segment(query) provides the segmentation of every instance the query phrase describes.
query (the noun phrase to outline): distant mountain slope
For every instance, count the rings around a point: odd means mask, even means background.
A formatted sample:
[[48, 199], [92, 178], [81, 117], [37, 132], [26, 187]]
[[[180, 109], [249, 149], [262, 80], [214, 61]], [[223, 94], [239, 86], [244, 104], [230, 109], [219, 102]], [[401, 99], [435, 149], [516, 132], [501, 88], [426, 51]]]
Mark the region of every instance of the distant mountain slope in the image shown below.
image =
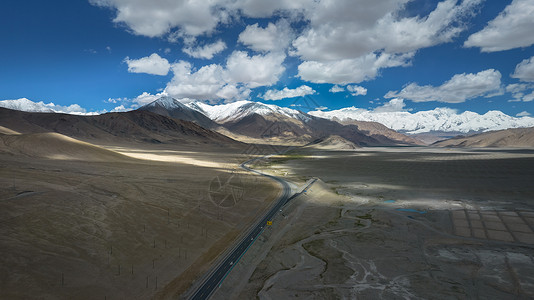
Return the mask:
[[[352, 120], [346, 119], [348, 120], [338, 122], [344, 125], [356, 125], [360, 131], [361, 131], [380, 141], [386, 142], [389, 140], [394, 140], [399, 142], [403, 142], [407, 144], [420, 145], [426, 144], [416, 138], [399, 133], [389, 128], [382, 124], [377, 122], [359, 121]], [[333, 118], [334, 121], [338, 121], [337, 118]]]
[[[482, 115], [477, 113], [467, 111], [460, 113], [448, 108], [437, 108], [432, 110], [413, 113], [405, 111], [393, 112], [370, 110], [353, 107], [349, 107], [331, 111], [312, 111], [307, 114], [290, 108], [250, 101], [240, 101], [219, 105], [210, 105], [197, 101], [183, 103], [170, 97], [163, 97], [139, 109], [151, 111], [169, 117], [194, 122], [205, 128], [221, 130], [216, 123], [223, 123], [234, 122], [253, 114], [264, 116], [272, 114], [281, 115], [297, 120], [306, 121], [312, 116], [340, 121], [345, 124], [353, 121], [376, 122], [400, 133], [406, 133], [411, 135], [424, 134], [420, 137], [428, 143], [460, 133], [465, 134], [494, 130], [499, 130], [511, 128], [522, 128], [534, 126], [534, 117], [513, 117], [498, 111], [490, 111]], [[76, 105], [62, 106], [51, 103], [35, 102], [24, 98], [15, 100], [0, 100], [0, 107], [24, 111], [41, 112], [55, 112], [88, 115], [98, 114], [93, 112], [86, 113], [84, 109]]]
[[375, 112], [364, 109], [352, 107], [329, 111], [315, 111], [308, 113], [311, 115], [331, 119], [337, 118], [342, 121], [350, 120], [378, 122], [394, 130], [405, 133], [413, 134], [429, 132], [460, 132], [464, 133], [482, 131], [507, 129], [507, 128], [530, 127], [534, 126], [534, 118], [530, 117], [524, 117], [518, 118], [509, 116], [499, 111], [490, 111], [482, 115], [468, 111], [458, 114], [454, 110], [446, 108], [437, 108], [433, 110], [416, 112], [417, 113], [403, 112]]
[[358, 130], [357, 126], [351, 125], [344, 126], [336, 122], [320, 118], [311, 117], [306, 121], [299, 120], [276, 113], [272, 113], [265, 116], [255, 113], [246, 116], [240, 119], [227, 122], [222, 125], [230, 131], [249, 137], [262, 139], [275, 143], [304, 145], [316, 139], [326, 137], [333, 134], [338, 135], [360, 146], [397, 145], [398, 141], [385, 138], [381, 141]]
[[149, 111], [161, 115], [181, 120], [193, 122], [205, 128], [209, 129], [218, 127], [218, 124], [213, 121], [203, 113], [189, 107], [185, 105], [179, 101], [171, 97], [162, 97], [146, 105], [139, 108], [138, 110], [143, 111]]
[[51, 113], [30, 113], [0, 108], [0, 126], [21, 133], [32, 133], [55, 132], [71, 137], [87, 141], [102, 141], [113, 142], [118, 141], [160, 143], [175, 143], [198, 144], [209, 143], [227, 145], [235, 145], [240, 143], [220, 134], [204, 128], [192, 122], [174, 119], [147, 111], [133, 111], [121, 113], [110, 113], [92, 116], [85, 116]]
[[353, 150], [359, 148], [361, 148], [351, 142], [339, 136], [335, 135], [332, 135], [325, 138], [318, 139], [305, 146], [308, 148], [311, 148], [325, 150]]
[[376, 129], [370, 134], [363, 131], [356, 126], [351, 124], [345, 125], [326, 119], [312, 116], [297, 110], [248, 101], [239, 101], [233, 103], [213, 106], [198, 102], [191, 102], [186, 105], [191, 108], [195, 109], [216, 121], [231, 132], [257, 139], [264, 139], [270, 142], [288, 143], [304, 145], [314, 140], [327, 137], [331, 135], [338, 135], [360, 146], [396, 145], [401, 144], [417, 144], [418, 142], [401, 134], [385, 136]]
[[255, 138], [282, 138], [295, 139], [299, 138], [308, 139], [313, 134], [309, 128], [300, 122], [295, 122], [295, 120], [281, 115], [271, 115], [265, 116], [254, 113], [245, 116], [239, 119], [235, 119], [221, 124], [226, 128], [232, 132]]
[[435, 143], [434, 146], [445, 147], [523, 147], [534, 148], [534, 127], [529, 128], [521, 128], [493, 131], [465, 137], [458, 137]]
[[453, 138], [460, 135], [469, 135], [476, 134], [476, 132], [467, 132], [469, 133], [455, 132], [454, 131], [448, 132], [433, 131], [429, 132], [409, 135], [411, 137], [413, 137], [427, 145], [429, 145], [439, 141], [447, 140], [448, 139]]
[[[170, 124], [162, 118], [154, 123], [163, 122], [162, 126], [150, 126], [151, 122], [145, 120], [143, 124], [132, 124], [148, 118], [148, 114], [142, 115], [141, 112], [151, 113], [172, 119], [179, 123], [188, 121], [193, 122], [202, 127], [215, 130], [227, 136], [249, 142], [288, 144], [297, 145], [304, 145], [316, 139], [327, 137], [331, 135], [338, 135], [360, 146], [403, 145], [421, 144], [416, 140], [394, 132], [378, 124], [349, 122], [344, 125], [334, 121], [310, 115], [293, 109], [249, 101], [241, 101], [220, 105], [210, 105], [196, 101], [185, 104], [170, 97], [162, 97], [134, 111], [123, 113], [109, 113], [82, 120], [92, 120], [89, 125], [72, 115], [64, 115], [62, 119], [64, 123], [54, 119], [40, 121], [34, 116], [32, 122], [23, 122], [17, 125], [21, 132], [33, 132], [42, 128], [85, 139], [90, 138], [110, 138], [117, 136], [125, 137], [130, 136], [143, 140], [163, 141], [172, 137], [176, 128], [165, 128]], [[95, 126], [101, 130], [96, 132], [89, 126]], [[124, 119], [119, 122], [110, 116]], [[128, 118], [124, 116], [138, 116], [135, 118]], [[146, 132], [147, 126], [151, 128]], [[112, 122], [118, 122], [112, 126]], [[153, 114], [150, 118], [155, 119]], [[103, 134], [102, 131], [110, 134]]]

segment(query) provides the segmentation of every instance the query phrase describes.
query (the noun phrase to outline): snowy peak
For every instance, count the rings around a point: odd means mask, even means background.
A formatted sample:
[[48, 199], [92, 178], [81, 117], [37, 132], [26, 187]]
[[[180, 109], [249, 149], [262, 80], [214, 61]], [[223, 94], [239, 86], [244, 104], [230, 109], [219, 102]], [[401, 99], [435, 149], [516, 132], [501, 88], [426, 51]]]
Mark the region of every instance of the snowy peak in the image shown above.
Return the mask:
[[413, 134], [438, 131], [445, 132], [460, 132], [464, 133], [505, 129], [509, 128], [530, 127], [534, 127], [534, 118], [528, 117], [522, 117], [520, 118], [509, 116], [499, 111], [489, 111], [482, 115], [474, 112], [468, 111], [458, 114], [455, 110], [447, 108], [437, 108], [433, 110], [412, 113], [404, 111], [400, 112], [377, 112], [359, 108], [350, 107], [338, 110], [330, 111], [313, 111], [308, 114], [318, 117], [342, 121], [349, 120], [379, 122], [392, 129], [398, 131]]
[[181, 102], [171, 97], [162, 97], [138, 109], [148, 111], [165, 116], [177, 119], [194, 122], [199, 125], [206, 128], [213, 128], [218, 125], [205, 115], [205, 113], [189, 107], [185, 105]]
[[305, 121], [309, 119], [309, 116], [296, 110], [280, 107], [275, 105], [271, 105], [244, 100], [231, 103], [219, 105], [210, 105], [200, 102], [192, 102], [187, 104], [187, 106], [204, 114], [211, 119], [217, 122], [222, 123], [241, 120], [242, 119], [253, 114], [257, 114], [263, 116], [273, 115], [278, 114], [289, 118], [293, 118]]
[[168, 110], [181, 109], [183, 109], [187, 107], [179, 101], [171, 97], [165, 96], [164, 96], [144, 106], [145, 107], [155, 107], [159, 106], [164, 108]]
[[3, 107], [9, 109], [28, 112], [51, 113], [60, 113], [78, 115], [98, 115], [98, 112], [88, 112], [83, 108], [77, 104], [72, 104], [67, 106], [57, 105], [51, 102], [49, 103], [44, 103], [43, 101], [35, 102], [30, 100], [26, 98], [19, 98], [21, 99], [9, 100], [0, 100], [0, 107]]
[[15, 100], [6, 100], [0, 101], [0, 107], [2, 107], [15, 110], [31, 112], [55, 112], [55, 111], [42, 102], [37, 103], [25, 98]]

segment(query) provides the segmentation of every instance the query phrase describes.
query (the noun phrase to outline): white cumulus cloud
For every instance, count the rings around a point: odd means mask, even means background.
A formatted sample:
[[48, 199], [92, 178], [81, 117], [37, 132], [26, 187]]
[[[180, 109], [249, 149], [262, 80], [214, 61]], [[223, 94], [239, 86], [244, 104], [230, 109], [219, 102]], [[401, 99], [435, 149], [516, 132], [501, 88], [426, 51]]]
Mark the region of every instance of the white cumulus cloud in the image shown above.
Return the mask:
[[292, 39], [292, 31], [289, 23], [282, 18], [277, 24], [269, 23], [266, 28], [261, 28], [258, 24], [248, 25], [244, 31], [240, 33], [238, 41], [245, 45], [251, 49], [260, 52], [265, 52], [283, 50], [287, 48]]
[[528, 117], [532, 115], [530, 113], [526, 111], [523, 111], [521, 112], [517, 114], [516, 113], [516, 117]]
[[255, 0], [220, 0], [182, 1], [160, 0], [155, 1], [137, 0], [88, 0], [91, 4], [103, 7], [107, 7], [114, 10], [116, 14], [113, 20], [116, 23], [124, 25], [134, 34], [152, 37], [161, 37], [166, 36], [171, 40], [182, 38], [194, 37], [213, 33], [220, 24], [226, 24], [235, 19], [239, 19], [241, 15], [256, 18], [266, 18], [282, 12], [287, 16], [301, 15], [314, 4], [314, 0], [294, 0], [290, 1], [282, 0], [259, 1]]
[[507, 101], [510, 102], [521, 102], [519, 101], [529, 102], [534, 100], [534, 84], [528, 83], [516, 83], [514, 84], [510, 84], [506, 86], [506, 92], [507, 92], [511, 93], [514, 99]]
[[522, 61], [516, 66], [515, 71], [511, 76], [511, 77], [520, 79], [521, 81], [534, 82], [534, 56], [527, 59], [526, 59]]
[[167, 75], [169, 71], [170, 67], [170, 63], [166, 59], [161, 57], [158, 54], [154, 53], [147, 57], [143, 57], [139, 59], [131, 59], [127, 56], [124, 61], [128, 64], [128, 71], [132, 73], [144, 73], [156, 75]]
[[347, 89], [351, 94], [353, 96], [366, 95], [367, 93], [367, 89], [361, 86], [355, 85], [349, 85], [348, 84]]
[[400, 92], [394, 91], [390, 91], [383, 97], [388, 98], [400, 97], [411, 100], [415, 102], [423, 102], [434, 101], [452, 103], [460, 103], [470, 99], [482, 96], [487, 97], [498, 95], [503, 93], [501, 86], [501, 73], [493, 69], [488, 69], [475, 74], [469, 73], [456, 74], [449, 80], [437, 87], [429, 85], [420, 86], [416, 83], [412, 83], [404, 87]]
[[381, 106], [376, 107], [376, 108], [372, 111], [377, 113], [386, 112], [398, 112], [407, 111], [405, 108], [406, 104], [405, 104], [403, 99], [399, 98], [395, 98], [387, 102]]
[[150, 93], [144, 92], [130, 101], [134, 104], [131, 106], [135, 108], [143, 106], [152, 102], [158, 99], [163, 96], [167, 95], [163, 93], [159, 93], [154, 95]]
[[[467, 19], [475, 14], [482, 0], [446, 0], [430, 4], [434, 6], [427, 14], [410, 15], [407, 5], [411, 0], [356, 1], [352, 0], [274, 0], [270, 1], [240, 0], [175, 1], [165, 0], [152, 1], [138, 0], [89, 0], [92, 4], [110, 8], [115, 12], [114, 22], [125, 25], [132, 33], [152, 37], [164, 37], [173, 42], [181, 38], [186, 45], [183, 51], [193, 57], [210, 59], [224, 48], [222, 43], [193, 47], [192, 43], [200, 36], [211, 36], [223, 26], [251, 18], [269, 18], [275, 16], [279, 20], [265, 25], [254, 24], [248, 25], [238, 38], [239, 42], [254, 51], [262, 53], [284, 52], [289, 48], [288, 53], [301, 61], [297, 73], [301, 79], [316, 83], [355, 84], [378, 77], [381, 69], [409, 65], [416, 52], [420, 49], [450, 42], [465, 30]], [[259, 78], [256, 86], [272, 83], [277, 72], [267, 80]], [[227, 71], [232, 74], [230, 61], [241, 53], [237, 50], [228, 58]], [[278, 57], [261, 57], [262, 61], [282, 59]], [[248, 87], [254, 88], [254, 80], [249, 80]], [[284, 69], [280, 63], [273, 65], [280, 70]], [[246, 57], [239, 57], [238, 61], [245, 62]], [[249, 70], [245, 69], [246, 76], [251, 77]], [[248, 57], [250, 61], [256, 60], [256, 56]], [[236, 73], [230, 75], [234, 78], [239, 77]], [[254, 77], [260, 77], [261, 69]]]
[[204, 66], [197, 71], [193, 70], [191, 63], [185, 61], [181, 61], [172, 65], [172, 69], [174, 76], [170, 82], [167, 85], [165, 92], [171, 96], [177, 98], [189, 98], [201, 100], [209, 100], [215, 98], [217, 94], [227, 83], [225, 79], [225, 70], [219, 65], [213, 64]]
[[116, 11], [116, 15], [113, 22], [126, 25], [134, 34], [152, 37], [157, 37], [165, 35], [175, 28], [180, 34], [195, 36], [207, 33], [212, 32], [220, 22], [224, 22], [228, 18], [228, 14], [222, 9], [215, 9], [215, 6], [223, 4], [228, 1], [205, 0], [207, 1], [176, 1], [160, 0], [156, 1], [136, 0], [88, 0], [94, 5], [112, 8]]
[[221, 52], [227, 48], [226, 43], [221, 40], [218, 40], [218, 41], [214, 43], [196, 47], [187, 47], [183, 48], [183, 52], [194, 58], [212, 59], [215, 55]]
[[294, 89], [290, 89], [286, 87], [282, 90], [278, 90], [274, 89], [266, 91], [262, 98], [266, 100], [279, 100], [287, 98], [302, 97], [302, 96], [311, 95], [316, 93], [317, 92], [310, 87], [305, 85], [300, 86]]
[[357, 83], [375, 78], [381, 68], [390, 67], [405, 66], [410, 64], [410, 60], [415, 53], [410, 53], [399, 55], [392, 55], [384, 53], [380, 54], [371, 53], [354, 59], [345, 59], [341, 60], [324, 62], [314, 61], [306, 61], [298, 66], [298, 76], [304, 80], [316, 83], [331, 83], [344, 85], [351, 83]]
[[390, 0], [378, 1], [369, 1], [364, 4], [360, 2], [351, 0], [339, 0], [334, 3], [330, 1], [320, 1], [310, 16], [311, 24], [309, 30], [295, 40], [293, 44], [297, 54], [307, 60], [316, 60], [321, 61], [354, 58], [374, 52], [383, 50], [387, 53], [405, 53], [450, 41], [466, 28], [459, 22], [473, 10], [481, 1], [477, 0], [467, 0], [457, 4], [457, 0], [448, 0], [440, 2], [435, 9], [426, 16], [399, 17], [399, 13], [409, 1], [405, 0], [401, 1]]
[[227, 60], [226, 67], [229, 80], [234, 83], [242, 83], [251, 88], [255, 88], [261, 86], [269, 86], [275, 84], [285, 70], [285, 68], [282, 64], [285, 59], [285, 54], [279, 53], [270, 53], [263, 55], [259, 55], [249, 56], [245, 51], [234, 51]]
[[294, 12], [294, 14], [303, 13], [311, 8], [315, 5], [316, 0], [271, 0], [267, 1], [259, 0], [239, 0], [237, 1], [233, 1], [231, 7], [232, 9], [241, 11], [245, 16], [249, 17], [258, 18], [262, 18], [269, 17], [277, 13], [284, 12]]
[[534, 87], [533, 85], [520, 83], [521, 84], [515, 83], [517, 84], [510, 84], [506, 86], [506, 91], [514, 94], [517, 93], [525, 91], [527, 89], [532, 88]]
[[292, 53], [305, 61], [299, 67], [299, 76], [303, 79], [318, 83], [331, 83], [340, 84], [357, 83], [375, 78], [381, 68], [408, 66], [416, 50], [452, 41], [456, 37], [465, 29], [462, 21], [473, 13], [481, 0], [467, 0], [460, 2], [453, 0], [448, 0], [438, 3], [435, 9], [426, 16], [402, 17], [402, 11], [408, 1], [369, 1], [365, 3], [349, 0], [339, 0], [334, 3], [330, 1], [319, 1], [309, 13], [310, 27], [292, 43], [296, 50]]
[[331, 86], [333, 87], [328, 90], [332, 93], [337, 93], [345, 91], [345, 88], [338, 85]]
[[120, 105], [118, 106], [117, 106], [110, 111], [111, 112], [123, 112], [131, 110], [130, 108], [126, 108], [124, 105]]
[[529, 102], [534, 101], [534, 91], [531, 91], [529, 94], [525, 95], [522, 97], [522, 101], [527, 102]]
[[109, 98], [104, 102], [110, 103], [114, 103], [114, 104], [116, 103], [128, 101], [128, 100], [130, 100], [125, 97], [119, 97], [117, 98]]
[[171, 96], [179, 99], [184, 98], [203, 100], [215, 100], [219, 99], [230, 100], [243, 100], [249, 97], [252, 88], [263, 86], [270, 86], [276, 83], [281, 75], [286, 70], [282, 64], [285, 58], [285, 54], [277, 53], [270, 53], [263, 55], [259, 55], [249, 56], [245, 51], [234, 51], [228, 58], [225, 65], [215, 64], [206, 65], [197, 70], [193, 66], [190, 62], [184, 61], [180, 61], [172, 65], [171, 69], [174, 74], [173, 78], [167, 85], [164, 92]]
[[530, 0], [515, 0], [505, 8], [496, 18], [489, 22], [485, 28], [478, 32], [473, 34], [465, 41], [464, 46], [469, 47], [480, 47], [482, 52], [491, 52], [507, 50], [522, 47], [526, 47], [534, 44], [534, 34], [532, 34], [534, 26], [534, 1]]

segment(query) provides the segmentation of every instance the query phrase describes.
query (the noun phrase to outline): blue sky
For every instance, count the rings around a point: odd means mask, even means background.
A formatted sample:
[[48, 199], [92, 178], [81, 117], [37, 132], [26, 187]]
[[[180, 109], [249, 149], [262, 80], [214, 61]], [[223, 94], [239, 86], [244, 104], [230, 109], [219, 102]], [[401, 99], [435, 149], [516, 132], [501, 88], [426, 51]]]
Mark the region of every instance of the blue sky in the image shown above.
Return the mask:
[[444, 1], [398, 0], [370, 1], [338, 0], [294, 0], [290, 1], [228, 0], [198, 1], [88, 0], [22, 1], [7, 0], [0, 3], [0, 100], [25, 98], [63, 106], [77, 104], [88, 111], [106, 111], [130, 109], [147, 103], [164, 94], [180, 99], [200, 100], [212, 103], [223, 103], [246, 99], [287, 107], [299, 100], [298, 96], [309, 95], [318, 105], [332, 109], [354, 106], [373, 110], [396, 98], [404, 99], [389, 106], [391, 110], [408, 110], [413, 112], [441, 107], [485, 113], [489, 110], [500, 110], [512, 116], [534, 114], [534, 20], [534, 0], [513, 1], [449, 0]]

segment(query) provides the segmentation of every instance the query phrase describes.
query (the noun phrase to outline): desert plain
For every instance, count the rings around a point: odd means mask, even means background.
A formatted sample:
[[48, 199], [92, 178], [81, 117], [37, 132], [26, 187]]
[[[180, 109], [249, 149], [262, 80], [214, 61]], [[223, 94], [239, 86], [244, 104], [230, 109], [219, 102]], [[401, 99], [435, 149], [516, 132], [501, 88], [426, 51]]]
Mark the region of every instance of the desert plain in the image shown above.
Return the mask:
[[311, 178], [319, 179], [306, 193], [287, 205], [260, 238], [244, 256], [214, 295], [214, 299], [496, 299], [531, 299], [534, 295], [534, 151], [526, 149], [471, 149], [416, 147], [382, 147], [344, 151], [304, 148], [258, 163], [255, 167], [300, 185]]
[[144, 299], [173, 298], [183, 294], [240, 235], [245, 228], [266, 209], [279, 192], [275, 184], [266, 179], [246, 173], [239, 168], [239, 163], [248, 158], [243, 153], [244, 149], [209, 145], [151, 145], [146, 143], [95, 145], [54, 133], [21, 134], [6, 132], [0, 135], [0, 251], [0, 299]]
[[[283, 178], [298, 192], [313, 178], [317, 180], [300, 195], [289, 202], [238, 262], [213, 295], [212, 299], [282, 299], [293, 298], [316, 299], [525, 299], [534, 297], [534, 149], [399, 147], [343, 147], [331, 138], [326, 148], [319, 145], [293, 148], [283, 154], [267, 156], [251, 165], [254, 169]], [[268, 178], [246, 172], [238, 166], [252, 157], [262, 157], [263, 151], [284, 150], [280, 145], [263, 149], [237, 144], [223, 146], [190, 143], [158, 144], [125, 142], [88, 143], [56, 133], [20, 134], [4, 128], [0, 136], [0, 234], [1, 299], [173, 299], [187, 297], [192, 289], [262, 215], [279, 195], [281, 188]]]

